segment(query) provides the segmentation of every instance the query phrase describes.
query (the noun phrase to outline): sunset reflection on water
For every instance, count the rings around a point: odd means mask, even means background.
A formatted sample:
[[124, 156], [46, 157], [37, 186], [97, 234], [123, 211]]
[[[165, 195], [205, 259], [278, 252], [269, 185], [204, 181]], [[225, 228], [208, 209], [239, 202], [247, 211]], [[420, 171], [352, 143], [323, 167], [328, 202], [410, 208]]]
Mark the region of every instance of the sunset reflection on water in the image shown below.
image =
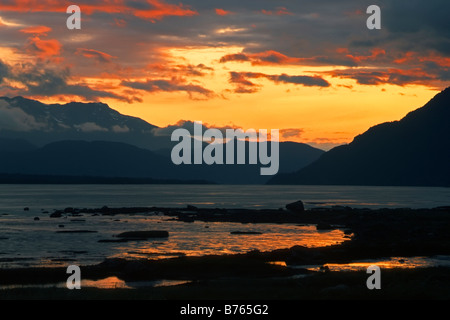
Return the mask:
[[332, 271], [355, 271], [366, 270], [370, 266], [375, 265], [383, 269], [406, 268], [406, 269], [423, 268], [436, 267], [441, 266], [450, 267], [450, 256], [433, 256], [431, 257], [392, 257], [387, 259], [383, 259], [360, 261], [349, 263], [345, 263], [341, 264], [337, 263], [328, 263], [321, 266], [310, 266], [306, 269], [313, 271], [325, 271], [323, 270]]
[[[212, 255], [244, 253], [256, 250], [263, 252], [290, 248], [297, 245], [308, 247], [319, 247], [339, 244], [348, 239], [343, 230], [338, 229], [326, 231], [317, 231], [315, 226], [311, 225], [300, 226], [296, 225], [258, 224], [222, 223], [215, 223], [197, 222], [189, 227], [190, 231], [177, 230], [177, 232], [172, 232], [168, 240], [159, 240], [140, 242], [130, 242], [116, 248], [117, 253], [113, 257], [159, 259], [181, 256], [193, 256]], [[233, 231], [248, 232], [252, 234], [232, 234]]]
[[81, 280], [81, 288], [90, 287], [101, 289], [133, 289], [139, 287], [155, 287], [174, 286], [188, 283], [191, 281], [183, 280], [163, 280], [147, 281], [131, 282], [127, 282], [115, 276], [110, 277], [98, 280]]
[[[263, 223], [211, 222], [196, 221], [189, 223], [181, 221], [162, 215], [118, 215], [114, 216], [84, 215], [82, 219], [69, 219], [59, 220], [52, 218], [41, 218], [38, 223], [27, 215], [1, 216], [0, 231], [4, 230], [0, 260], [3, 268], [22, 267], [50, 267], [65, 266], [69, 264], [84, 265], [101, 263], [105, 258], [127, 258], [164, 259], [173, 257], [233, 254], [239, 254], [257, 250], [263, 252], [290, 248], [294, 246], [319, 247], [339, 244], [349, 239], [350, 235], [345, 234], [344, 229], [323, 230], [317, 231], [315, 225], [306, 225]], [[144, 231], [147, 230], [168, 231], [169, 238], [156, 238], [136, 241], [116, 242], [120, 233], [128, 231]]]

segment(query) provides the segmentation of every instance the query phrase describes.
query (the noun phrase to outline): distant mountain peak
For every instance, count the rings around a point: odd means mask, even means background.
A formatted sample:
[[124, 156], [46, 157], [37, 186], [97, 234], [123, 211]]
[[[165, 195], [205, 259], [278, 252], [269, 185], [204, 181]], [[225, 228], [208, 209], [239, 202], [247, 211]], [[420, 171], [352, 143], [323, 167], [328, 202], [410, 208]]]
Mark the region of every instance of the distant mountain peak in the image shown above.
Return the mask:
[[109, 105], [102, 102], [78, 102], [74, 101], [62, 104], [58, 103], [48, 104], [43, 103], [39, 101], [27, 98], [21, 96], [17, 96], [12, 98], [6, 97], [0, 97], [0, 100], [4, 100], [10, 105], [14, 107], [25, 108], [33, 107], [37, 108], [41, 108], [46, 110], [57, 109], [81, 109], [84, 111], [95, 111], [93, 110], [102, 111], [109, 111], [117, 114], [121, 114], [119, 112], [111, 108]]
[[99, 102], [72, 102], [60, 104], [47, 104], [20, 96], [12, 97], [0, 97], [0, 138], [26, 140], [37, 146], [42, 146], [49, 143], [61, 140], [83, 140], [90, 141], [97, 140], [121, 142], [152, 150], [171, 147], [170, 137], [156, 137], [154, 131], [158, 127], [140, 118], [122, 114], [105, 103]]
[[[5, 117], [10, 117], [12, 121], [8, 123], [0, 123], [0, 130], [19, 131], [29, 131], [35, 129], [50, 131], [57, 131], [78, 130], [86, 124], [91, 124], [91, 132], [96, 128], [100, 131], [114, 130], [114, 128], [123, 128], [127, 127], [130, 130], [152, 130], [155, 126], [146, 122], [140, 118], [124, 115], [109, 107], [107, 104], [99, 102], [71, 102], [64, 104], [46, 104], [38, 101], [18, 96], [13, 98], [3, 97], [0, 98], [8, 104], [9, 109], [0, 110]], [[34, 124], [34, 126], [23, 126], [24, 123]], [[17, 123], [16, 129], [12, 124]]]
[[[183, 125], [168, 126], [163, 135], [157, 129], [165, 129], [159, 128], [139, 118], [122, 114], [103, 103], [92, 103], [72, 102], [64, 104], [47, 104], [22, 97], [2, 97], [0, 102], [0, 152], [4, 153], [0, 160], [0, 173], [30, 173], [37, 174], [42, 173], [60, 175], [96, 174], [130, 176], [157, 174], [164, 178], [176, 177], [175, 172], [182, 173], [190, 179], [202, 176], [212, 181], [237, 184], [244, 183], [248, 184], [265, 183], [268, 177], [261, 177], [259, 166], [250, 165], [228, 166], [173, 166], [171, 158], [171, 151], [176, 142], [171, 142], [171, 131]], [[292, 172], [312, 162], [325, 152], [306, 144], [291, 142], [282, 142], [279, 147], [280, 155], [280, 172]], [[62, 155], [67, 156], [61, 162]]]

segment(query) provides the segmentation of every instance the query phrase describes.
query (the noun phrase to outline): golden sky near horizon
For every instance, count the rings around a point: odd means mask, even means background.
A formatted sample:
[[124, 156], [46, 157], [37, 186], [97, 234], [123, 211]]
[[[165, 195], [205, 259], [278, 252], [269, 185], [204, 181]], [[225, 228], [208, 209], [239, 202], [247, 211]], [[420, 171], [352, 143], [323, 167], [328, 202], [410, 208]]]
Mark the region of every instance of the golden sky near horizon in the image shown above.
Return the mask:
[[[339, 3], [329, 0], [316, 4], [306, 1], [275, 1], [264, 0], [256, 2], [191, 0], [179, 2], [158, 0], [136, 1], [79, 1], [82, 15], [82, 30], [68, 30], [65, 24], [68, 17], [65, 5], [51, 1], [16, 0], [1, 2], [0, 9], [0, 95], [12, 96], [21, 95], [45, 102], [100, 101], [124, 114], [135, 116], [161, 127], [175, 124], [181, 120], [201, 121], [211, 127], [233, 126], [248, 129], [280, 129], [281, 139], [308, 143], [323, 150], [348, 142], [372, 126], [387, 121], [399, 120], [409, 112], [422, 106], [450, 83], [450, 68], [448, 27], [442, 28], [440, 12], [422, 14], [419, 26], [417, 16], [422, 9], [415, 4], [405, 8], [399, 6], [400, 1], [382, 1], [382, 30], [367, 30], [365, 9], [358, 1], [345, 0]], [[395, 19], [400, 12], [403, 19]]]

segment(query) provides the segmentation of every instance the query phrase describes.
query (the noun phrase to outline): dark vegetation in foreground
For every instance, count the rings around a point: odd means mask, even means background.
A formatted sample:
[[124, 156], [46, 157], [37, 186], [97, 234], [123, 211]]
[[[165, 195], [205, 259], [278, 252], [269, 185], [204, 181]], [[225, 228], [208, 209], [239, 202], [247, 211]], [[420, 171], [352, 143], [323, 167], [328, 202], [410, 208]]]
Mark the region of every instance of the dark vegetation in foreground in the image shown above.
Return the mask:
[[450, 268], [437, 268], [409, 269], [388, 269], [382, 271], [381, 290], [368, 290], [366, 286], [367, 275], [365, 271], [323, 272], [302, 278], [278, 277], [274, 278], [260, 277], [240, 277], [199, 280], [187, 284], [164, 287], [141, 287], [134, 289], [111, 289], [83, 288], [79, 290], [69, 290], [65, 288], [19, 288], [8, 290], [0, 290], [0, 299], [52, 300], [56, 299], [79, 300], [162, 300], [178, 301], [209, 300], [251, 300], [255, 301], [274, 300], [367, 300], [371, 299], [390, 300], [415, 300], [419, 299], [442, 300], [450, 300]]

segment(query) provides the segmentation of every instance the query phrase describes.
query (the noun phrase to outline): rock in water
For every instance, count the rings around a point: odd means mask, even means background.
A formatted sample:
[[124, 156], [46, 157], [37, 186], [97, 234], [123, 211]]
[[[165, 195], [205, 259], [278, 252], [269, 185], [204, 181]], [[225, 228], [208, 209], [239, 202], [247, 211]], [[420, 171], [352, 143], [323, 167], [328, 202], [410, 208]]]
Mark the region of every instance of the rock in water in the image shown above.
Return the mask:
[[158, 231], [152, 230], [150, 231], [134, 231], [124, 232], [117, 235], [117, 237], [122, 238], [132, 239], [136, 238], [140, 239], [155, 238], [164, 238], [169, 237], [169, 233], [166, 231]]
[[318, 223], [316, 226], [316, 230], [331, 230], [336, 229], [333, 226], [327, 223]]
[[97, 231], [89, 230], [66, 230], [62, 231], [56, 231], [56, 233], [97, 233]]
[[286, 205], [286, 209], [288, 209], [290, 211], [297, 213], [303, 213], [305, 211], [303, 203], [300, 199], [299, 201], [294, 202]]
[[262, 232], [250, 231], [234, 231], [230, 232], [230, 234], [239, 235], [258, 235], [262, 234]]
[[62, 211], [60, 210], [55, 211], [54, 213], [50, 214], [50, 217], [53, 218], [57, 218], [62, 217]]

